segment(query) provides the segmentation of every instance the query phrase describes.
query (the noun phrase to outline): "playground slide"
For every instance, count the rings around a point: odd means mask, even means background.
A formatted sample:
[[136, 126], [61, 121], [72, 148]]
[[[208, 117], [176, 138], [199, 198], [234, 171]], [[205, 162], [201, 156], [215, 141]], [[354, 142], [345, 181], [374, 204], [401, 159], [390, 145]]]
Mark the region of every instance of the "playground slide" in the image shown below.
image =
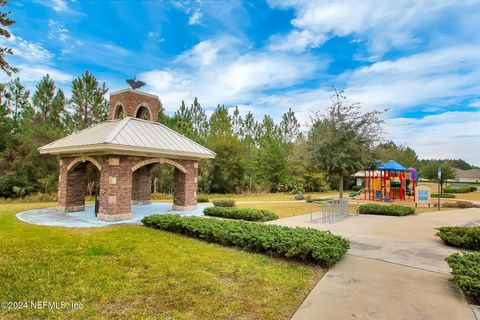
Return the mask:
[[355, 197], [364, 192], [364, 188], [361, 189], [355, 192], [352, 192], [348, 195], [351, 197]]

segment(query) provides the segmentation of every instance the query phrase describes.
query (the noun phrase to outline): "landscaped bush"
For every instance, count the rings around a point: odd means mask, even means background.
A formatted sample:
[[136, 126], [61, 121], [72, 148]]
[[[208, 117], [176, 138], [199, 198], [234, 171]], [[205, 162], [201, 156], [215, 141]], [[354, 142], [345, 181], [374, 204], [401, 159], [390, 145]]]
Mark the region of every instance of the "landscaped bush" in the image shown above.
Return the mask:
[[209, 199], [205, 196], [197, 196], [197, 202], [200, 203], [208, 203], [209, 201]]
[[[453, 194], [443, 193], [444, 194], [440, 194], [440, 198], [453, 198], [457, 197]], [[439, 194], [434, 193], [430, 196], [433, 198], [438, 198], [439, 196]]]
[[442, 204], [443, 207], [454, 208], [463, 208], [461, 209], [467, 208], [471, 208], [480, 207], [480, 206], [468, 201], [456, 201], [452, 202], [447, 202]]
[[369, 204], [364, 204], [359, 207], [359, 213], [362, 214], [384, 215], [395, 216], [403, 216], [413, 214], [415, 213], [415, 208], [410, 207], [406, 206], [391, 204], [392, 205]]
[[454, 281], [465, 293], [472, 303], [476, 304], [480, 304], [480, 251], [475, 253], [456, 253], [446, 258], [446, 260], [452, 269], [452, 273], [454, 277]]
[[333, 200], [332, 198], [309, 198], [305, 200], [307, 201], [305, 202], [309, 203], [322, 201]]
[[470, 186], [465, 186], [467, 187], [452, 188], [454, 187], [445, 187], [443, 188], [443, 192], [448, 193], [467, 193], [472, 192]]
[[214, 206], [219, 207], [234, 207], [235, 205], [235, 200], [231, 199], [217, 199], [212, 201], [214, 205]]
[[178, 233], [229, 246], [236, 246], [252, 252], [258, 252], [280, 257], [313, 262], [325, 267], [333, 266], [349, 249], [349, 241], [328, 232], [305, 228], [294, 228], [243, 221], [211, 219], [198, 217], [183, 217], [179, 215], [170, 215], [158, 214], [146, 217], [142, 221], [145, 225], [167, 231]]
[[451, 227], [441, 227], [436, 229], [440, 230], [435, 235], [439, 236], [446, 245], [457, 247], [465, 249], [476, 250], [480, 250], [480, 227], [472, 227], [456, 226]]
[[222, 217], [225, 218], [242, 220], [251, 221], [268, 221], [278, 219], [278, 215], [272, 211], [259, 209], [245, 208], [219, 207], [218, 206], [204, 209], [203, 213], [208, 216]]

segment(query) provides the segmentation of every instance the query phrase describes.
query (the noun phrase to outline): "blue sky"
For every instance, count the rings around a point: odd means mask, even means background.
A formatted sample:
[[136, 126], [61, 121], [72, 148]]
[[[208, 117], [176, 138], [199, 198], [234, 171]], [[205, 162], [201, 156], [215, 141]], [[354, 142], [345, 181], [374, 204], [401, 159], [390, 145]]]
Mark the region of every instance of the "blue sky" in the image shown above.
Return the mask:
[[148, 83], [144, 90], [159, 95], [167, 112], [174, 112], [182, 99], [191, 104], [195, 96], [210, 113], [217, 104], [238, 105], [243, 112], [250, 110], [258, 117], [269, 114], [278, 120], [291, 106], [303, 124], [307, 124], [312, 112], [324, 110], [328, 106], [332, 85], [345, 91], [350, 100], [361, 102], [365, 110], [390, 108], [385, 117], [386, 138], [414, 147], [421, 158], [462, 158], [480, 166], [480, 18], [480, 1], [395, 1], [349, 0], [335, 1], [311, 0], [227, 1], [67, 1], [13, 1], [9, 6], [16, 24], [10, 28], [13, 37], [0, 43], [14, 48], [15, 56], [9, 60], [20, 69], [19, 75], [31, 89], [48, 72], [69, 95], [70, 80], [89, 69], [113, 91], [126, 87], [124, 80], [134, 75]]

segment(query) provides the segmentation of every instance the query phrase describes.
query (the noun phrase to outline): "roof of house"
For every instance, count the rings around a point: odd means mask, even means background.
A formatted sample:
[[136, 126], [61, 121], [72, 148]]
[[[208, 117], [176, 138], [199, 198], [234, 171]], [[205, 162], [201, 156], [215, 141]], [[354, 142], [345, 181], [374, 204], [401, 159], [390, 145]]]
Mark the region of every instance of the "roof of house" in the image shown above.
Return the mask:
[[40, 153], [45, 154], [67, 154], [90, 153], [107, 153], [126, 154], [150, 156], [173, 156], [179, 158], [192, 158], [196, 159], [215, 158], [215, 153], [169, 128], [157, 122], [153, 122], [131, 117], [127, 117], [121, 120], [116, 120], [106, 121], [92, 126], [46, 145], [39, 148]]
[[469, 178], [480, 179], [480, 169], [472, 169], [468, 170], [456, 169], [456, 178]]

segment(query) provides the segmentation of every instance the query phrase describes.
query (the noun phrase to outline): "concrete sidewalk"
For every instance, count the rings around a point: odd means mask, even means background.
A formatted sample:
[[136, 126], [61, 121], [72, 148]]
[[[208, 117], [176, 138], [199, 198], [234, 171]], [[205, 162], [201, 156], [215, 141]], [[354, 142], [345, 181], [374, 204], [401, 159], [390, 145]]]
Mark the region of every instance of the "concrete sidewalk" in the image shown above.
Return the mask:
[[450, 280], [450, 270], [444, 258], [457, 250], [443, 245], [435, 235], [436, 227], [447, 225], [461, 225], [480, 219], [480, 209], [453, 210], [422, 214], [404, 217], [390, 217], [366, 215], [352, 217], [346, 220], [330, 224], [312, 223], [308, 215], [285, 218], [270, 223], [291, 226], [301, 226], [331, 231], [344, 237], [351, 241], [351, 248], [346, 256], [338, 263], [320, 280], [292, 318], [296, 320], [347, 319], [443, 319], [447, 320], [454, 319], [464, 320], [475, 319], [474, 313], [460, 290]]

